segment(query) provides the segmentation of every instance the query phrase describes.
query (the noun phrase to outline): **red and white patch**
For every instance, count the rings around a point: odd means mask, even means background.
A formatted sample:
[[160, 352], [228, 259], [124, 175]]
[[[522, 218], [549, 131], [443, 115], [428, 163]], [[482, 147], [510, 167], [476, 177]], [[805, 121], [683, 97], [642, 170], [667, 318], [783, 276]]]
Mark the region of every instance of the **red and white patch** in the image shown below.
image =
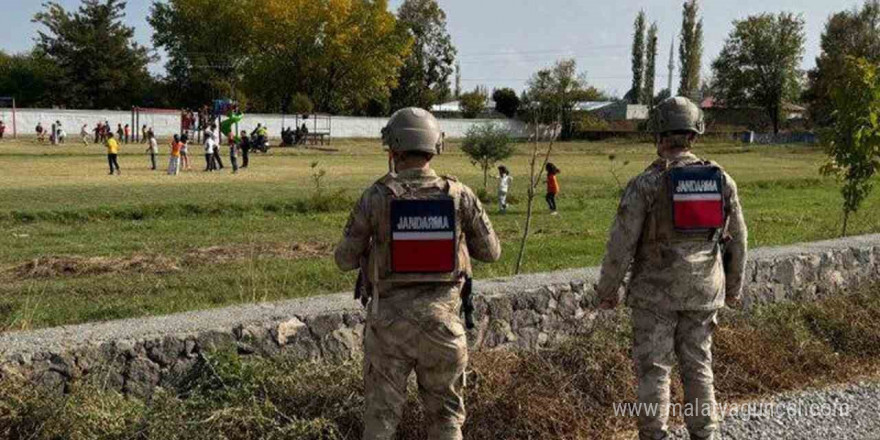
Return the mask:
[[392, 271], [396, 273], [449, 273], [455, 270], [456, 255], [455, 214], [454, 202], [450, 199], [441, 199], [437, 200], [396, 200], [392, 202], [391, 211], [392, 242], [391, 249]]

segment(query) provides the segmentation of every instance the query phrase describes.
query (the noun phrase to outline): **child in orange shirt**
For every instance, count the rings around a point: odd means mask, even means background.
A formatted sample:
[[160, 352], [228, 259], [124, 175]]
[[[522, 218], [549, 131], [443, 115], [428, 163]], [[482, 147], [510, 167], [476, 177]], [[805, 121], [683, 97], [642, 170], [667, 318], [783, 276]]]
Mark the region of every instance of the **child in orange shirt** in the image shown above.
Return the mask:
[[182, 144], [178, 135], [175, 134], [172, 141], [171, 146], [171, 151], [168, 172], [169, 175], [178, 175], [180, 166], [180, 159], [181, 153], [180, 153]]
[[559, 193], [559, 185], [557, 177], [560, 171], [554, 164], [549, 162], [546, 164], [547, 180], [546, 179], [547, 189], [546, 200], [552, 215], [557, 215], [556, 195]]

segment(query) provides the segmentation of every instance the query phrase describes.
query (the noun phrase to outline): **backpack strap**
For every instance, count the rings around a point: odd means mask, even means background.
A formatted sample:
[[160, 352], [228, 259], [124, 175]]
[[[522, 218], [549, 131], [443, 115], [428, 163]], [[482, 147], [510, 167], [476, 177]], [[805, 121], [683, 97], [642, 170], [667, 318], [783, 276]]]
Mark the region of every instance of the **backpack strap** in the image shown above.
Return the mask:
[[398, 182], [396, 178], [393, 174], [389, 173], [384, 176], [375, 183], [384, 187], [395, 197], [399, 197], [406, 192], [405, 188]]

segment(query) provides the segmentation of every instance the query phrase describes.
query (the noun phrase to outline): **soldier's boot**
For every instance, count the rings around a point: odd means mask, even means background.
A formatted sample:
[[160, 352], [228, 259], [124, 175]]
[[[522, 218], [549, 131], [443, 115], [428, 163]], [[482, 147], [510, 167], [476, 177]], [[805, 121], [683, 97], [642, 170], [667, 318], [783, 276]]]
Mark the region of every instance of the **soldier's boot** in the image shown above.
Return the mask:
[[465, 384], [465, 371], [468, 359], [467, 345], [464, 327], [457, 320], [432, 331], [423, 331], [416, 368], [420, 397], [424, 406], [428, 440], [462, 440], [461, 428], [465, 421], [465, 411], [463, 395]]
[[719, 427], [719, 419], [714, 391], [714, 381], [712, 369], [712, 335], [717, 323], [717, 311], [693, 311], [691, 312], [680, 312], [679, 324], [676, 333], [676, 353], [679, 361], [686, 405], [691, 409], [685, 412], [685, 421], [692, 440], [720, 440]]

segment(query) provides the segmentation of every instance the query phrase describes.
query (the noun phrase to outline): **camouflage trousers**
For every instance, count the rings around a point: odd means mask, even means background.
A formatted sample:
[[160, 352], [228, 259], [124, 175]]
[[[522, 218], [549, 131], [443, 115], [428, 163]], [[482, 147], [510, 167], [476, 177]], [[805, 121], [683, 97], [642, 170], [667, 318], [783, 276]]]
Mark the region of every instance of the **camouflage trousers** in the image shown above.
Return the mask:
[[412, 371], [416, 373], [420, 398], [423, 404], [427, 428], [427, 438], [431, 440], [462, 440], [461, 427], [465, 420], [463, 393], [468, 355], [465, 331], [460, 323], [438, 323], [434, 326], [418, 324], [406, 319], [400, 318], [384, 322], [368, 322], [365, 331], [364, 345], [365, 351], [365, 391], [364, 440], [390, 439], [394, 437], [407, 397], [407, 382]]
[[717, 311], [675, 311], [653, 310], [633, 308], [632, 319], [634, 343], [633, 354], [638, 380], [638, 399], [642, 412], [638, 419], [639, 435], [640, 440], [657, 440], [667, 438], [670, 398], [670, 376], [674, 361], [674, 356], [678, 358], [682, 381], [684, 386], [684, 404], [677, 413], [683, 414], [692, 439], [717, 439], [719, 424], [714, 393], [712, 365], [712, 335], [717, 323]]

